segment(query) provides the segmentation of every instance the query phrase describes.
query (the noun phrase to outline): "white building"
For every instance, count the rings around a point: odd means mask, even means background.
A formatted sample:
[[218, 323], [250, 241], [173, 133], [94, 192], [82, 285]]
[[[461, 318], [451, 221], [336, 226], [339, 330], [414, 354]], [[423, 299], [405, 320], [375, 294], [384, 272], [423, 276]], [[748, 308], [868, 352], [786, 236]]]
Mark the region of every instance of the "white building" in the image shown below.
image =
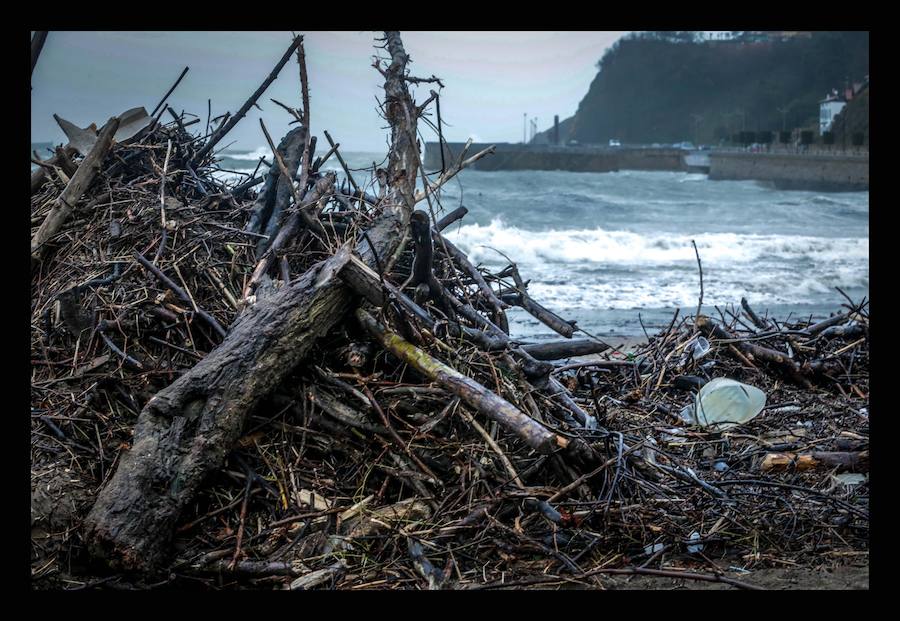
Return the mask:
[[841, 111], [848, 102], [834, 92], [820, 102], [820, 135], [830, 130], [834, 119]]

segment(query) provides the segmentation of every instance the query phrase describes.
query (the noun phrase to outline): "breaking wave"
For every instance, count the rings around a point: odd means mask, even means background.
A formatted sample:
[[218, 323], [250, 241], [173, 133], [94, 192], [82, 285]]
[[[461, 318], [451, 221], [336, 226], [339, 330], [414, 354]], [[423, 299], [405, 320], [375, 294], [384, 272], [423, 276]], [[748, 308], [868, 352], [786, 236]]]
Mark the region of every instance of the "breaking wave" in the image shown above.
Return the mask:
[[605, 308], [610, 309], [669, 308], [696, 305], [699, 288], [697, 261], [691, 241], [695, 240], [704, 270], [705, 303], [713, 304], [735, 304], [745, 295], [760, 304], [792, 304], [815, 303], [835, 297], [834, 286], [853, 289], [868, 288], [868, 238], [834, 238], [788, 235], [713, 233], [693, 235], [651, 234], [595, 229], [531, 231], [504, 224], [499, 218], [486, 225], [466, 225], [448, 234], [451, 240], [467, 253], [472, 261], [496, 268], [506, 264], [501, 252], [520, 265], [524, 278], [532, 278], [531, 293], [548, 306], [568, 310]]

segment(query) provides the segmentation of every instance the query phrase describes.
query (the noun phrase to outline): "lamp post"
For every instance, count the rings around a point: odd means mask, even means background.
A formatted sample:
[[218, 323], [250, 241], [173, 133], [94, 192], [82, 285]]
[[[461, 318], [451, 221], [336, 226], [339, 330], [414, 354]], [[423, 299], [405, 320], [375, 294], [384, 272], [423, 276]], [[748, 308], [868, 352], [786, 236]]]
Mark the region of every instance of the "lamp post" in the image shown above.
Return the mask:
[[523, 145], [527, 144], [526, 135], [527, 112], [523, 113]]

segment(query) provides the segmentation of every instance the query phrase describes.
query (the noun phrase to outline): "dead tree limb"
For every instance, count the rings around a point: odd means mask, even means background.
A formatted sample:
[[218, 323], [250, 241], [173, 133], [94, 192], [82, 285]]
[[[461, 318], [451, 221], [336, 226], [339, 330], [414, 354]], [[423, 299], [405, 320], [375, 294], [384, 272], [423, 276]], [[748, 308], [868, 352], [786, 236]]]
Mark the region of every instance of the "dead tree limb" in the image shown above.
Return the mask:
[[119, 118], [114, 117], [109, 120], [100, 133], [96, 142], [82, 162], [64, 190], [56, 200], [47, 216], [31, 240], [31, 247], [32, 269], [41, 260], [47, 242], [58, 233], [62, 226], [72, 213], [74, 206], [91, 184], [99, 171], [112, 142], [113, 136], [118, 128]]
[[455, 222], [461, 219], [468, 213], [468, 209], [461, 205], [460, 207], [447, 214], [436, 223], [435, 227], [438, 231], [442, 231]]
[[214, 132], [201, 150], [192, 158], [192, 162], [201, 162], [224, 137], [246, 114], [268, 87], [277, 77], [280, 71], [288, 61], [293, 53], [302, 42], [302, 37], [296, 37], [270, 74], [253, 94], [247, 100], [233, 117]]
[[[48, 167], [63, 166], [64, 162], [57, 153], [48, 159], [42, 162], [41, 166], [31, 173], [31, 193], [34, 194], [42, 186], [48, 175]], [[76, 149], [69, 145], [65, 145], [64, 149], [66, 156], [70, 158], [74, 157], [77, 153]]]
[[565, 320], [532, 299], [526, 292], [526, 284], [522, 279], [515, 264], [511, 264], [509, 270], [514, 280], [516, 287], [514, 291], [501, 296], [500, 299], [507, 303], [519, 306], [527, 312], [565, 338], [571, 338], [575, 329], [575, 324]]
[[[278, 166], [272, 166], [266, 175], [264, 186], [260, 191], [252, 209], [251, 215], [244, 229], [253, 233], [263, 233], [276, 212], [280, 214], [287, 206], [292, 194], [288, 186], [289, 180], [285, 179]], [[298, 127], [285, 134], [277, 148], [285, 161], [289, 171], [295, 174], [300, 162], [300, 157], [305, 140], [305, 131], [304, 127]], [[260, 254], [267, 246], [257, 249]]]
[[438, 230], [433, 230], [433, 236], [449, 254], [451, 259], [471, 277], [478, 287], [488, 305], [492, 308], [492, 319], [505, 333], [509, 333], [508, 321], [504, 311], [506, 305], [499, 299], [478, 270], [469, 260], [467, 256], [448, 240], [442, 236]]
[[[132, 449], [122, 456], [114, 473], [84, 521], [86, 541], [92, 554], [117, 568], [153, 571], [166, 560], [176, 521], [208, 475], [220, 468], [239, 435], [249, 412], [307, 356], [317, 339], [343, 320], [352, 307], [352, 293], [336, 275], [352, 254], [346, 244], [340, 251], [262, 301], [248, 308], [232, 327], [225, 340], [194, 367], [156, 395], [142, 409], [135, 428]], [[414, 106], [403, 81], [406, 59], [399, 33], [386, 33], [395, 59], [386, 72], [385, 88], [390, 100], [388, 120], [402, 125], [391, 130], [399, 140], [392, 144], [390, 155], [392, 186], [389, 201], [367, 232], [358, 260], [371, 267], [394, 253], [406, 229], [412, 208], [415, 177], [416, 146], [408, 140], [409, 131], [402, 108], [390, 113], [391, 106]]]
[[[810, 381], [803, 375], [801, 366], [789, 358], [787, 354], [746, 341], [739, 340], [736, 344], [738, 350], [751, 357], [751, 361], [754, 359], [766, 362], [781, 370], [787, 378], [808, 388], [812, 388]], [[695, 324], [700, 331], [709, 338], [724, 340], [735, 340], [734, 336], [722, 327], [715, 324], [709, 317], [701, 315], [696, 320]]]
[[185, 67], [175, 82], [165, 94], [160, 101], [154, 108], [150, 115], [151, 117], [155, 117], [157, 113], [162, 107], [165, 103], [168, 98], [171, 94], [175, 90], [189, 70], [189, 67]]
[[410, 230], [415, 252], [410, 285], [415, 286], [423, 283], [428, 284], [434, 278], [432, 268], [434, 248], [430, 231], [428, 214], [422, 211], [416, 211], [410, 217]]
[[415, 193], [415, 202], [425, 201], [425, 197], [436, 192], [451, 179], [464, 169], [470, 166], [487, 155], [495, 152], [495, 146], [493, 145], [483, 150], [469, 158], [464, 160], [462, 159], [471, 142], [471, 138], [467, 143], [456, 164], [451, 168], [446, 171], [434, 182], [429, 184], [427, 191], [424, 189]]
[[569, 440], [551, 431], [519, 410], [508, 402], [471, 379], [427, 354], [380, 324], [368, 312], [357, 308], [356, 317], [360, 324], [390, 352], [425, 376], [461, 399], [476, 410], [507, 428], [535, 450], [544, 454], [549, 454], [560, 448], [568, 446]]
[[576, 339], [578, 340], [556, 341], [545, 343], [529, 345], [523, 345], [523, 350], [529, 353], [535, 358], [539, 360], [555, 360], [577, 356], [581, 356], [601, 353], [611, 348], [608, 344], [592, 339]]

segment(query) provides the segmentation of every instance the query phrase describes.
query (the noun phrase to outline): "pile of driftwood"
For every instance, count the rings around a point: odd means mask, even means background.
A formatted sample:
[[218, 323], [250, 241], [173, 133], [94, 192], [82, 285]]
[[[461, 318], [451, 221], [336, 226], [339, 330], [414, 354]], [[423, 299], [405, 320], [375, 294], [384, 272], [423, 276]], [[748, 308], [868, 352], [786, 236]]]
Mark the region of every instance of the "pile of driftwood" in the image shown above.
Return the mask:
[[[514, 263], [495, 275], [475, 266], [440, 231], [466, 214], [464, 207], [443, 214], [440, 187], [490, 150], [460, 158], [433, 174], [423, 170], [417, 136], [437, 93], [417, 105], [408, 86], [438, 79], [412, 77], [399, 32], [382, 38], [388, 58], [373, 65], [384, 77], [383, 113], [392, 131], [386, 163], [363, 174], [347, 168], [336, 144], [315, 158], [302, 38], [297, 37], [273, 72], [238, 113], [196, 137], [188, 131], [191, 121], [160, 104], [145, 129], [121, 144], [113, 140], [119, 119], [110, 119], [83, 158], [64, 146], [32, 175], [32, 576], [42, 586], [132, 588], [163, 586], [306, 588], [491, 588], [531, 584], [603, 585], [606, 575], [646, 574], [753, 587], [734, 573], [777, 563], [834, 561], [868, 551], [868, 482], [850, 484], [834, 475], [868, 469], [868, 304], [853, 304], [824, 322], [776, 323], [744, 307], [725, 311], [718, 322], [700, 314], [677, 321], [627, 356], [595, 338], [572, 339], [577, 327], [534, 301]], [[298, 124], [276, 146], [262, 125], [274, 155], [266, 174], [231, 183], [219, 181], [214, 148], [296, 53], [301, 81], [300, 108], [282, 105]], [[689, 426], [676, 413], [692, 399], [692, 379], [726, 376], [765, 389], [770, 403], [759, 417], [740, 427], [719, 430]], [[510, 336], [506, 310], [518, 305], [565, 338], [531, 345]], [[713, 344], [709, 356], [696, 360], [687, 354], [701, 334]], [[324, 165], [336, 158], [347, 184]]]

